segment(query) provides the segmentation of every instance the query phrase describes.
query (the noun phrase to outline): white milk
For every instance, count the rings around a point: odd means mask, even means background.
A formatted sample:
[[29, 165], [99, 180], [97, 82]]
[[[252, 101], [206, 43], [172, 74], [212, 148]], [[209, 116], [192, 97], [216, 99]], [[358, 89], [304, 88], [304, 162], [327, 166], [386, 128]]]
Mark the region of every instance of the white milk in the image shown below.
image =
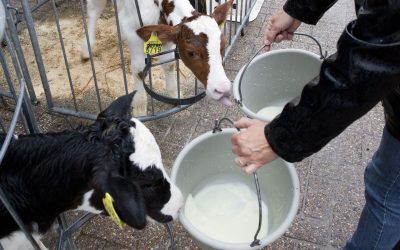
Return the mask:
[[268, 121], [272, 121], [275, 117], [281, 113], [286, 103], [292, 100], [292, 98], [285, 98], [280, 100], [279, 100], [259, 110], [256, 114], [261, 117], [265, 120]]
[[[208, 179], [199, 185], [197, 191], [187, 197], [184, 209], [185, 215], [192, 224], [196, 228], [204, 234], [214, 239], [230, 243], [248, 243], [252, 242], [258, 226], [259, 214], [258, 202], [256, 193], [239, 177], [235, 175], [221, 174]], [[268, 222], [268, 210], [266, 204], [262, 201], [262, 226], [257, 238], [262, 238], [267, 234]]]
[[283, 109], [283, 106], [268, 106], [264, 108], [263, 108], [257, 112], [257, 116], [258, 115], [268, 121], [272, 121], [275, 117], [281, 113]]

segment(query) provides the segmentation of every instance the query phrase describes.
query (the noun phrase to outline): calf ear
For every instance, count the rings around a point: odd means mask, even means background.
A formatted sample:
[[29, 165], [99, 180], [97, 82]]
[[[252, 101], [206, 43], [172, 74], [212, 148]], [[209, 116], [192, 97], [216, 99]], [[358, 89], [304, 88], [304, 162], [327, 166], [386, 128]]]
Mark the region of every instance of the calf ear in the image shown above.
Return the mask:
[[170, 42], [177, 43], [177, 34], [179, 33], [180, 27], [179, 25], [173, 26], [162, 24], [158, 24], [160, 25], [150, 25], [139, 28], [136, 32], [137, 33], [139, 37], [141, 37], [143, 41], [148, 41], [152, 33], [152, 32], [156, 32], [158, 37], [161, 41], [163, 43]]
[[146, 215], [145, 204], [140, 188], [135, 184], [125, 178], [116, 176], [109, 179], [106, 192], [110, 194], [113, 200], [113, 204], [116, 211], [121, 220], [130, 226], [137, 229], [143, 229], [146, 224]]
[[230, 12], [233, 2], [233, 0], [230, 0], [220, 5], [215, 8], [211, 16], [215, 19], [218, 25], [221, 26], [225, 21]]
[[130, 108], [132, 101], [134, 95], [135, 95], [136, 91], [133, 91], [132, 93], [122, 96], [119, 97], [115, 100], [104, 110], [98, 115], [98, 119], [113, 116], [119, 117], [130, 116], [130, 112], [131, 108]]

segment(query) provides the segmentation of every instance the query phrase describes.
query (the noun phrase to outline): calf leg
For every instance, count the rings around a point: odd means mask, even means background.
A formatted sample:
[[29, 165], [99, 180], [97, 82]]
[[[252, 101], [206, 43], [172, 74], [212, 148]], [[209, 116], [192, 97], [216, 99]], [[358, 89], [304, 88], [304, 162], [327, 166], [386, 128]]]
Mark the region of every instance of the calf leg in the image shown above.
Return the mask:
[[[166, 84], [166, 88], [167, 92], [170, 97], [178, 97], [177, 87], [176, 74], [177, 74], [176, 69], [175, 61], [168, 63], [162, 65], [164, 71]], [[161, 61], [165, 61], [170, 59], [174, 57], [174, 53], [166, 53], [168, 54], [161, 55], [160, 58]], [[174, 48], [176, 46], [172, 43], [167, 43], [169, 44], [164, 44], [164, 50], [169, 50]]]
[[143, 70], [145, 66], [145, 55], [143, 50], [144, 42], [136, 33], [132, 32], [130, 33], [124, 32], [125, 34], [129, 49], [131, 60], [131, 70], [133, 79], [137, 93], [136, 93], [132, 103], [133, 107], [133, 114], [135, 117], [144, 116], [147, 114], [147, 94], [143, 86], [142, 75], [143, 77]]
[[[88, 26], [87, 24], [90, 47], [93, 49], [95, 45], [95, 35], [96, 23], [106, 5], [106, 0], [87, 0], [87, 6]], [[86, 37], [85, 37], [82, 42], [81, 57], [82, 60], [87, 60], [89, 57], [89, 53], [87, 41]]]

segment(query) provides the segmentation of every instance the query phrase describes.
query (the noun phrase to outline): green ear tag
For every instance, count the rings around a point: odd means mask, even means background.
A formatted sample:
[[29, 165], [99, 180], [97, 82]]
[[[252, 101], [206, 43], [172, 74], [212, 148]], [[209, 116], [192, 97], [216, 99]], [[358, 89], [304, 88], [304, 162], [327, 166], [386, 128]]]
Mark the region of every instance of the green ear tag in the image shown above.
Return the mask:
[[105, 193], [105, 197], [102, 199], [105, 209], [115, 223], [122, 229], [124, 229], [125, 225], [119, 217], [113, 205], [113, 199], [109, 193]]
[[144, 43], [144, 53], [147, 54], [153, 54], [160, 53], [162, 49], [162, 43], [155, 32], [152, 32], [152, 33], [148, 41]]

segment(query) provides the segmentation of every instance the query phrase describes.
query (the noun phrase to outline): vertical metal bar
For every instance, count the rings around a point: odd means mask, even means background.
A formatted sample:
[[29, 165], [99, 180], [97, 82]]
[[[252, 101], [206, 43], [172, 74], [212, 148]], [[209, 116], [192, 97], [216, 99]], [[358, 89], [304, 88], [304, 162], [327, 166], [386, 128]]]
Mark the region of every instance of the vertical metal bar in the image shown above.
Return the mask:
[[19, 63], [21, 67], [22, 72], [26, 81], [27, 87], [29, 94], [31, 102], [35, 104], [38, 102], [37, 99], [32, 83], [29, 72], [22, 49], [18, 36], [18, 32], [17, 32], [15, 24], [11, 15], [8, 9], [9, 7], [10, 6], [6, 5], [6, 0], [2, 0], [5, 7], [6, 6], [7, 6], [6, 15], [7, 26], [10, 31], [12, 40], [14, 44], [15, 48], [18, 58]]
[[[177, 81], [178, 98], [179, 100], [181, 96], [180, 89], [180, 69], [179, 60], [178, 58], [180, 57], [175, 56], [176, 60], [175, 58], [176, 65]], [[176, 48], [174, 52], [174, 53], [178, 53]]]
[[[149, 82], [151, 90], [153, 90], [152, 81], [152, 68], [150, 65], [149, 70]], [[152, 115], [154, 115], [154, 100], [152, 96], [151, 98], [151, 105]], [[152, 64], [152, 56], [148, 55], [147, 54], [147, 58], [146, 63], [150, 63], [151, 66]], [[143, 84], [145, 84], [144, 79], [143, 80]]]
[[[38, 128], [36, 120], [34, 117], [31, 107], [28, 102], [23, 102], [22, 106], [23, 112], [20, 116], [25, 130], [29, 129], [30, 132], [38, 132]], [[17, 58], [14, 52], [13, 44], [8, 36], [6, 32], [4, 38], [8, 45], [7, 47], [13, 64], [17, 79], [22, 79], [22, 75], [19, 66]], [[3, 53], [1, 53], [1, 61], [2, 65], [8, 85], [9, 85], [10, 91], [13, 96], [14, 100], [17, 100], [16, 93], [15, 89], [13, 85], [13, 82], [9, 73], [8, 67]], [[20, 91], [25, 91], [25, 89], [21, 89]], [[27, 98], [25, 95], [24, 97], [25, 101]], [[28, 119], [24, 118], [28, 115]]]
[[59, 18], [56, 7], [55, 2], [55, 0], [51, 0], [52, 4], [53, 15], [55, 19], [56, 24], [59, 38], [63, 56], [65, 65], [66, 67], [67, 75], [70, 86], [71, 91], [73, 99], [75, 110], [78, 111], [78, 107], [75, 94], [74, 87], [72, 81], [69, 64], [68, 61], [66, 53], [60, 26], [59, 22]]
[[50, 89], [46, 73], [45, 68], [41, 54], [39, 45], [33, 21], [32, 14], [30, 10], [28, 0], [21, 0], [22, 5], [26, 22], [32, 45], [34, 51], [35, 57], [39, 72], [45, 92], [48, 108], [53, 108], [53, 103], [49, 100], [52, 100]]
[[88, 47], [89, 57], [91, 65], [93, 77], [96, 93], [97, 98], [99, 107], [99, 111], [102, 111], [101, 99], [100, 97], [98, 85], [97, 80], [96, 73], [94, 65], [93, 56], [90, 43], [87, 26], [85, 13], [84, 12], [84, 5], [83, 0], [80, 0], [81, 10], [81, 14], [83, 22], [86, 37], [86, 41], [88, 45]]
[[114, 4], [114, 9], [116, 22], [118, 38], [118, 44], [120, 53], [121, 65], [123, 76], [124, 84], [125, 88], [125, 92], [127, 95], [128, 91], [127, 80], [126, 73], [124, 56], [122, 44], [122, 41], [120, 29], [118, 11], [117, 6], [117, 2], [116, 0], [111, 2], [115, 3]]
[[[5, 79], [8, 85], [11, 96], [14, 100], [15, 102], [17, 99], [17, 95], [14, 87], [13, 84], [12, 75], [11, 77], [10, 71], [7, 64], [5, 57], [3, 53], [3, 50], [0, 50], [0, 63], [1, 63]], [[8, 44], [9, 51], [12, 45], [8, 43], [10, 42], [7, 36], [7, 34], [4, 38]], [[26, 129], [28, 126], [28, 125], [25, 119], [22, 119], [24, 128]], [[15, 64], [15, 60], [13, 57], [13, 55], [11, 55], [11, 58], [14, 64]], [[17, 72], [17, 78], [20, 79], [21, 77], [18, 71]]]

